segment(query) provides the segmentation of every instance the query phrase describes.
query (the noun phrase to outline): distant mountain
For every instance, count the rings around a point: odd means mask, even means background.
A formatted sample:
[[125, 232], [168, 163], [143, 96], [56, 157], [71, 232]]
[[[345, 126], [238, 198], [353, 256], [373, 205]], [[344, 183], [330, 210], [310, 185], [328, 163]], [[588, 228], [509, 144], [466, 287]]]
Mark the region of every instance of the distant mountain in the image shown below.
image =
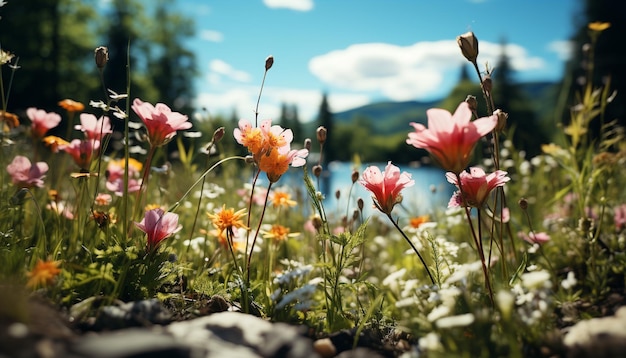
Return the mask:
[[415, 122], [426, 123], [426, 110], [435, 106], [439, 101], [426, 102], [410, 101], [405, 102], [381, 102], [369, 104], [364, 106], [333, 114], [337, 123], [348, 123], [361, 120], [368, 121], [372, 126], [374, 130], [377, 134], [393, 134], [402, 131], [406, 131], [410, 129], [409, 122]]
[[[341, 112], [334, 113], [334, 118], [337, 123], [342, 123], [346, 124], [361, 121], [365, 121], [370, 124], [376, 133], [384, 135], [393, 134], [400, 132], [406, 132], [411, 129], [409, 125], [410, 122], [416, 122], [426, 124], [427, 120], [426, 114], [426, 110], [430, 108], [437, 107], [444, 99], [439, 100], [422, 102], [417, 101], [395, 102], [390, 101], [373, 103]], [[549, 101], [550, 95], [556, 91], [558, 84], [544, 81], [545, 82], [530, 82], [520, 84], [522, 90], [528, 97], [531, 106], [541, 112], [553, 107], [545, 101]], [[537, 113], [540, 117], [544, 113]]]

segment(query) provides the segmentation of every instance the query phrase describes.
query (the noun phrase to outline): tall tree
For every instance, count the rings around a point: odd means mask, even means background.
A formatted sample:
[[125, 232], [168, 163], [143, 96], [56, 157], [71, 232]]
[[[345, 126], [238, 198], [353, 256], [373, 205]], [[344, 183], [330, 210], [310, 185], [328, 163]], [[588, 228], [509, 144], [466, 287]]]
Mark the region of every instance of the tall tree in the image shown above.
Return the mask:
[[[19, 69], [15, 72], [8, 105], [10, 111], [21, 111], [28, 107], [36, 107], [48, 110], [59, 110], [57, 104], [60, 99], [72, 98], [86, 104], [99, 85], [96, 69], [93, 60], [93, 51], [97, 44], [97, 17], [95, 0], [31, 0], [27, 1], [9, 1], [0, 9], [0, 46], [19, 57]], [[9, 72], [3, 72], [3, 78], [8, 78]]]
[[327, 94], [324, 92], [318, 115], [318, 125], [326, 128], [327, 134], [326, 141], [324, 145], [324, 149], [323, 158], [325, 163], [335, 160], [337, 157], [336, 148], [338, 148], [337, 144], [333, 142], [333, 134], [335, 129], [334, 122], [334, 117], [331, 111], [328, 103]]

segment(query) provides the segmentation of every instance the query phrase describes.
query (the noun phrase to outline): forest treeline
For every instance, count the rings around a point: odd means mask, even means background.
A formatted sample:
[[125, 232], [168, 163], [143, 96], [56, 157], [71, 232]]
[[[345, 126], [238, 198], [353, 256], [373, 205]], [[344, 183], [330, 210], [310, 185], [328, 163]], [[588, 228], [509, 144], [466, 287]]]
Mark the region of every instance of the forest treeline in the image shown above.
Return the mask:
[[[192, 113], [203, 113], [201, 108], [194, 108], [195, 89], [193, 84], [199, 73], [194, 51], [184, 45], [196, 32], [194, 22], [177, 11], [176, 1], [111, 0], [104, 7], [99, 0], [30, 0], [7, 2], [2, 8], [0, 24], [0, 46], [16, 56], [15, 66], [2, 66], [3, 87], [11, 86], [5, 110], [21, 115], [28, 106], [58, 112], [58, 101], [68, 97], [86, 104], [93, 100], [105, 100], [109, 89], [117, 93], [126, 93], [129, 73], [132, 94], [146, 101], [167, 103], [173, 110], [188, 114], [196, 122], [194, 127], [203, 133], [203, 139], [208, 140], [215, 127], [222, 125], [231, 130], [236, 126], [237, 113], [228, 118], [214, 117], [209, 121], [197, 121]], [[509, 114], [508, 131], [504, 134], [529, 155], [538, 154], [541, 144], [552, 140], [562, 119], [566, 119], [584, 81], [605, 82], [609, 80], [617, 95], [607, 109], [607, 121], [617, 120], [623, 125], [626, 112], [626, 47], [610, 45], [623, 42], [626, 23], [626, 3], [609, 0], [582, 0], [581, 12], [572, 19], [576, 32], [572, 34], [573, 55], [563, 73], [563, 79], [545, 91], [528, 92], [517, 82], [506, 52], [493, 67], [493, 90], [496, 106]], [[325, 160], [350, 161], [357, 155], [366, 162], [391, 160], [398, 163], [406, 163], [423, 157], [425, 153], [405, 144], [409, 121], [426, 121], [425, 113], [406, 119], [406, 130], [381, 134], [376, 123], [388, 120], [384, 115], [373, 118], [363, 114], [340, 122], [329, 109], [327, 92], [323, 97], [317, 120], [302, 124], [295, 105], [284, 103], [278, 123], [293, 130], [297, 142], [313, 136], [316, 127], [322, 125], [328, 127], [328, 140], [325, 146]], [[452, 111], [469, 95], [475, 95], [481, 104], [480, 90], [474, 74], [462, 67], [458, 84], [450, 94], [436, 106]], [[593, 21], [611, 22], [611, 27], [597, 40], [595, 58], [597, 78], [585, 78], [587, 62], [584, 44], [590, 41], [586, 25]], [[109, 61], [102, 74], [94, 64], [94, 48], [105, 45], [109, 52]], [[105, 82], [104, 89], [100, 81], [101, 74]]]

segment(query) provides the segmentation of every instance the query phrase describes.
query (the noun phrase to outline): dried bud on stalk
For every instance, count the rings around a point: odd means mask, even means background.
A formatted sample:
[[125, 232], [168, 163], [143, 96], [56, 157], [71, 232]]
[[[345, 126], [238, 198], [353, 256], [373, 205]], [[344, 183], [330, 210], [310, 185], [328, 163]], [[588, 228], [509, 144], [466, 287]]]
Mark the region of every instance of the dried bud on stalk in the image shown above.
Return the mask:
[[488, 75], [483, 79], [482, 86], [483, 88], [486, 92], [491, 93], [492, 89], [493, 86], [491, 77]]
[[225, 128], [223, 127], [218, 127], [220, 128], [216, 129], [213, 135], [212, 140], [213, 143], [218, 143], [224, 136], [225, 132]]
[[322, 172], [322, 168], [321, 165], [315, 165], [314, 167], [313, 165], [312, 171], [314, 176], [319, 178]]
[[358, 198], [357, 201], [357, 206], [360, 211], [362, 211], [364, 207], [364, 200], [362, 198]]
[[477, 57], [479, 52], [478, 41], [476, 37], [473, 32], [468, 32], [464, 34], [457, 37], [457, 42], [459, 46], [464, 57], [471, 63], [476, 64]]
[[358, 209], [354, 209], [356, 210], [353, 210], [352, 220], [355, 221], [357, 221], [359, 219], [360, 215], [360, 211]]
[[267, 57], [265, 61], [265, 70], [268, 71], [273, 65], [274, 61], [274, 57], [271, 55]]
[[327, 135], [327, 130], [325, 127], [321, 126], [319, 127], [318, 127], [316, 131], [317, 139], [320, 144], [322, 144], [326, 141]]
[[306, 138], [304, 141], [304, 148], [308, 150], [310, 152], [311, 150], [312, 142], [310, 138]]
[[468, 95], [465, 100], [468, 104], [469, 108], [473, 113], [477, 113], [478, 107], [478, 103], [476, 97], [472, 95]]
[[502, 132], [506, 127], [508, 117], [508, 113], [501, 111], [503, 110], [498, 109], [492, 114], [497, 115], [498, 118], [496, 126], [494, 129], [498, 132]]
[[104, 46], [100, 46], [95, 49], [94, 54], [95, 62], [97, 67], [100, 69], [104, 68], [107, 63], [109, 59], [108, 48]]
[[359, 173], [357, 170], [353, 170], [352, 175], [351, 173], [351, 178], [353, 185], [358, 179], [360, 174]]
[[320, 217], [318, 216], [314, 216], [311, 220], [312, 224], [315, 229], [319, 231], [320, 228], [322, 227], [323, 223]]
[[518, 204], [523, 211], [527, 210], [528, 206], [528, 200], [525, 198], [521, 198], [518, 202]]
[[340, 190], [336, 190], [335, 192], [335, 196], [337, 200], [340, 199], [341, 195], [341, 194]]

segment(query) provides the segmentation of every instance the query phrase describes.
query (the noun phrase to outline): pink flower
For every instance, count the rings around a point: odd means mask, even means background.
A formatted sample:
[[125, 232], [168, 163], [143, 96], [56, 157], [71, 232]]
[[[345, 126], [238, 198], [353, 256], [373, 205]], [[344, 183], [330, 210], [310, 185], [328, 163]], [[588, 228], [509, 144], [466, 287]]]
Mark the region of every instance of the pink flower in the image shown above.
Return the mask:
[[[499, 170], [487, 176], [483, 169], [476, 167], [471, 167], [469, 172], [463, 171], [458, 175], [449, 171], [446, 175], [447, 180], [452, 184], [456, 185], [459, 191], [455, 192], [449, 203], [448, 207], [467, 206], [481, 208], [491, 192], [494, 188], [502, 186], [511, 179], [507, 176], [507, 172]], [[459, 176], [461, 183], [457, 182]]]
[[395, 205], [402, 201], [402, 197], [400, 193], [404, 188], [412, 186], [415, 182], [411, 179], [411, 175], [407, 172], [401, 173], [399, 168], [391, 164], [390, 160], [382, 174], [380, 170], [377, 166], [371, 166], [365, 169], [363, 173], [360, 182], [364, 187], [374, 195], [374, 205], [382, 212], [389, 215]]
[[103, 116], [98, 120], [95, 115], [86, 113], [82, 113], [80, 116], [80, 120], [81, 124], [74, 127], [77, 130], [79, 130], [85, 133], [87, 139], [93, 139], [101, 141], [104, 135], [112, 133], [111, 125], [108, 117]]
[[47, 131], [58, 126], [61, 121], [61, 117], [59, 114], [52, 112], [47, 112], [43, 110], [32, 107], [26, 110], [26, 113], [32, 123], [31, 126], [31, 133], [33, 137], [38, 138], [43, 138]]
[[173, 213], [165, 212], [162, 209], [159, 208], [146, 211], [145, 215], [141, 222], [135, 224], [139, 229], [147, 234], [147, 242], [148, 250], [151, 251], [157, 249], [161, 242], [165, 239], [176, 233], [182, 229], [182, 226], [178, 225], [178, 215]]
[[626, 204], [621, 204], [621, 205], [614, 208], [614, 224], [617, 231], [621, 231], [622, 229], [626, 228]]
[[[124, 178], [117, 178], [114, 180], [107, 180], [105, 184], [107, 190], [114, 192], [115, 195], [122, 197], [124, 194]], [[133, 178], [128, 177], [128, 193], [137, 192], [141, 187], [141, 181]]]
[[43, 162], [37, 162], [36, 164], [32, 165], [29, 159], [23, 156], [16, 156], [11, 163], [6, 167], [7, 171], [12, 178], [12, 183], [21, 188], [43, 187], [43, 181], [45, 174], [49, 169], [48, 163]]
[[142, 101], [137, 97], [133, 102], [132, 108], [144, 123], [148, 134], [148, 140], [153, 147], [161, 146], [169, 142], [176, 134], [176, 130], [182, 130], [191, 128], [192, 124], [188, 120], [187, 116], [177, 112], [172, 112], [168, 106], [162, 103], [157, 103], [155, 107], [152, 104]]
[[60, 146], [59, 145], [59, 149], [62, 150], [71, 155], [77, 165], [82, 169], [88, 169], [90, 165], [92, 158], [94, 154], [98, 154], [100, 143], [98, 140], [91, 140], [89, 139], [85, 140], [73, 139], [69, 144]]
[[539, 233], [530, 232], [527, 236], [524, 232], [519, 232], [517, 236], [521, 238], [525, 241], [531, 244], [537, 244], [541, 245], [549, 241], [550, 241], [551, 238], [547, 233], [543, 232], [537, 232]]
[[407, 143], [415, 147], [427, 150], [443, 169], [458, 174], [468, 166], [471, 155], [477, 141], [483, 136], [493, 130], [497, 123], [497, 115], [480, 118], [471, 122], [472, 113], [467, 103], [463, 101], [458, 107], [453, 115], [446, 110], [434, 108], [427, 111], [428, 123], [428, 128], [421, 124], [413, 122], [409, 124], [415, 128], [415, 132], [408, 134]]

